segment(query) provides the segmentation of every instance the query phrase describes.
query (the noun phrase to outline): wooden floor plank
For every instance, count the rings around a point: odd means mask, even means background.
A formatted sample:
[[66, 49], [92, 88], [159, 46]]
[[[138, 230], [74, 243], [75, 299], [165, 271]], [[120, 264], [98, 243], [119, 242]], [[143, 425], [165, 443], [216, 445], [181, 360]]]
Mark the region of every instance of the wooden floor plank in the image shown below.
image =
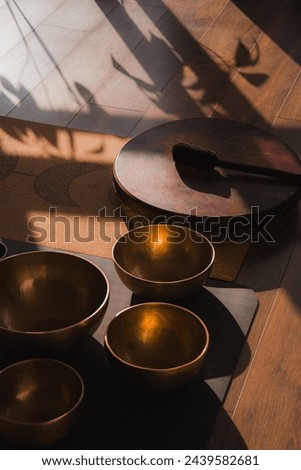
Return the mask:
[[[301, 383], [301, 336], [301, 321], [300, 310], [301, 306], [300, 283], [299, 275], [301, 262], [301, 235], [300, 235], [289, 262], [284, 278], [272, 304], [268, 323], [264, 331], [245, 384], [243, 391], [243, 399], [239, 400], [232, 418], [250, 449], [300, 449], [301, 443], [301, 429], [300, 425], [301, 415], [300, 397]], [[228, 443], [231, 439], [231, 431], [224, 442], [224, 448], [228, 448]]]
[[[301, 35], [301, 30], [299, 26], [301, 19], [299, 10], [285, 8], [285, 2], [278, 2], [278, 15], [273, 15], [269, 25], [258, 41], [253, 51], [255, 58], [250, 55], [250, 63], [242, 63], [233, 81], [233, 88], [229, 88], [225, 97], [216, 108], [213, 116], [218, 116], [226, 110], [232, 109], [229, 118], [239, 119], [266, 127], [271, 126], [277, 116], [300, 72], [300, 66], [293, 58], [300, 49]], [[270, 38], [277, 37], [281, 47]], [[236, 90], [247, 99], [241, 100]], [[291, 25], [283, 29], [283, 24]]]
[[[300, 64], [301, 62], [300, 50], [297, 49], [291, 50], [287, 48], [287, 40], [286, 35], [282, 33], [293, 27], [297, 34], [300, 29], [298, 26], [300, 23], [300, 2], [293, 0], [265, 0], [264, 2], [256, 1], [251, 2], [247, 0], [231, 0], [234, 4], [260, 28], [264, 33], [268, 35], [275, 44], [278, 44], [279, 48], [285, 50], [296, 63]], [[281, 19], [282, 28], [276, 29], [271, 26], [275, 18]], [[287, 10], [291, 12], [293, 16], [289, 22], [286, 21], [286, 14]]]
[[[154, 102], [147, 110], [132, 133], [134, 135], [155, 125], [174, 119], [180, 119], [192, 117], [209, 117], [212, 113], [214, 108], [222, 99], [227, 88], [233, 88], [233, 94], [237, 93], [237, 100], [245, 100], [244, 96], [232, 86], [233, 77], [238, 72], [234, 62], [238, 48], [240, 60], [244, 60], [244, 56], [248, 54], [248, 49], [260, 35], [261, 31], [230, 2], [226, 3], [220, 2], [213, 8], [212, 3], [206, 0], [199, 9], [194, 8], [191, 1], [191, 9], [181, 10], [179, 1], [173, 4], [172, 12], [166, 12], [157, 25], [166, 38], [174, 48], [181, 60], [178, 70], [173, 77]], [[244, 41], [245, 49], [239, 46], [241, 37]], [[231, 107], [224, 112], [231, 117]], [[207, 13], [203, 18], [203, 11]]]
[[249, 57], [249, 51], [253, 48], [254, 44], [261, 33], [261, 29], [233, 3], [229, 2], [225, 7], [209, 29], [201, 39], [201, 45], [212, 60], [216, 63], [221, 63], [230, 68], [237, 68], [241, 63], [245, 63]]
[[[183, 28], [186, 29], [193, 38], [198, 41], [200, 40], [206, 30], [209, 29], [214, 22], [219, 16], [225, 7], [231, 1], [227, 0], [217, 0], [213, 2], [210, 0], [201, 0], [196, 4], [195, 0], [186, 0], [184, 3], [183, 0], [174, 0], [169, 10], [175, 19], [179, 21]], [[177, 39], [180, 41], [180, 37]]]
[[289, 93], [287, 98], [284, 103], [279, 113], [279, 117], [282, 118], [292, 119], [301, 121], [301, 73], [300, 71], [292, 88]]
[[[261, 340], [262, 334], [269, 323], [271, 313], [277, 294], [277, 290], [281, 284], [283, 278], [290, 258], [291, 258], [301, 227], [301, 218], [297, 213], [287, 226], [274, 235], [276, 240], [275, 244], [269, 244], [263, 243], [255, 245], [251, 248], [239, 274], [236, 282], [254, 289], [259, 301], [259, 306], [251, 329], [249, 333], [247, 343], [238, 362], [234, 378], [224, 404], [224, 412], [220, 414], [210, 443], [208, 448], [215, 449], [222, 448], [224, 438], [230, 425], [230, 433], [227, 440], [227, 444], [228, 448], [235, 449], [238, 444], [240, 447], [242, 438], [236, 431], [241, 427], [235, 422], [235, 426], [231, 421], [240, 400], [243, 406], [245, 398], [245, 383], [248, 377], [250, 371], [253, 367], [253, 359], [256, 351]], [[249, 351], [252, 350], [252, 358], [246, 369], [246, 358], [249, 358]], [[245, 439], [249, 438], [247, 433]]]

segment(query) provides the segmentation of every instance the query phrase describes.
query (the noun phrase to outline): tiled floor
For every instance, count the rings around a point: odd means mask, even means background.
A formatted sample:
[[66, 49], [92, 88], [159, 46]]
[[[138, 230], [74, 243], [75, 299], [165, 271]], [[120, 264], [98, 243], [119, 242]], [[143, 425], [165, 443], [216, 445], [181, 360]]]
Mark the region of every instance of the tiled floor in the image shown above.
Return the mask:
[[[0, 115], [125, 136], [130, 136], [159, 123], [187, 117], [219, 117], [245, 120], [263, 127], [271, 128], [295, 148], [296, 152], [301, 152], [300, 131], [300, 65], [298, 15], [293, 10], [294, 2], [278, 1], [272, 10], [259, 4], [250, 10], [245, 2], [237, 0], [134, 0], [0, 0]], [[282, 28], [280, 22], [290, 25], [290, 29]]]
[[[165, 5], [159, 0], [150, 0], [142, 7], [139, 2], [127, 1], [123, 2], [111, 1], [102, 2], [91, 0], [50, 0], [44, 3], [37, 0], [11, 0], [6, 2], [2, 0], [0, 4], [0, 67], [1, 81], [0, 114], [8, 116], [36, 121], [96, 130], [104, 132], [126, 135], [131, 131], [153, 99], [170, 78], [172, 72], [178, 68], [180, 64], [175, 55], [169, 53], [170, 49], [162, 37], [162, 47], [157, 49], [151, 39], [156, 30], [156, 24], [166, 11]], [[157, 76], [149, 76], [144, 66], [146, 61], [154, 71], [153, 61], [161, 60], [163, 68]], [[127, 69], [151, 90], [146, 92], [127, 73]], [[136, 50], [138, 54], [132, 55], [131, 50]], [[146, 57], [145, 43], [149, 54]], [[165, 61], [166, 53], [171, 57]]]

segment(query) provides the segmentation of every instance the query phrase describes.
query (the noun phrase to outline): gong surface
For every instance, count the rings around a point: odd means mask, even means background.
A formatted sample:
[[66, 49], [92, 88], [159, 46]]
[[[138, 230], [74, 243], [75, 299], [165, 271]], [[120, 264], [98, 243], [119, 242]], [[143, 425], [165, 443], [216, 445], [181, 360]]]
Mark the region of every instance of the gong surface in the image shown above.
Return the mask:
[[253, 207], [258, 207], [259, 212], [280, 215], [290, 210], [298, 201], [300, 194], [299, 188], [293, 183], [270, 177], [217, 168], [210, 170], [193, 169], [182, 165], [175, 164], [172, 155], [173, 144], [183, 141], [202, 148], [214, 150], [220, 160], [224, 160], [280, 169], [290, 172], [301, 173], [301, 165], [297, 156], [290, 147], [270, 133], [257, 127], [237, 121], [218, 119], [196, 118], [176, 121], [154, 127], [136, 136], [124, 146], [114, 162], [114, 183], [117, 193], [128, 206], [141, 214], [150, 214], [175, 215], [217, 218], [226, 221], [229, 217], [250, 216]]

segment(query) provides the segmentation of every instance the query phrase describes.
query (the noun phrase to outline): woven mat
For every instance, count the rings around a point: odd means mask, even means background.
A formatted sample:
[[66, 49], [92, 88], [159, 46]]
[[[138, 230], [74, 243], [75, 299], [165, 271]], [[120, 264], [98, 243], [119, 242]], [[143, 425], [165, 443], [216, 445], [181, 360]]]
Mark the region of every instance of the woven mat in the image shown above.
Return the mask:
[[[51, 248], [58, 248], [93, 255], [110, 258], [113, 243], [121, 234], [126, 232], [127, 227], [120, 208], [120, 202], [113, 189], [112, 180], [112, 164], [121, 149], [129, 139], [116, 136], [64, 128], [3, 117], [0, 120], [0, 202], [1, 206], [0, 237], [39, 244]], [[216, 260], [212, 274], [214, 278], [231, 281], [235, 279], [248, 249], [249, 244], [216, 244]]]

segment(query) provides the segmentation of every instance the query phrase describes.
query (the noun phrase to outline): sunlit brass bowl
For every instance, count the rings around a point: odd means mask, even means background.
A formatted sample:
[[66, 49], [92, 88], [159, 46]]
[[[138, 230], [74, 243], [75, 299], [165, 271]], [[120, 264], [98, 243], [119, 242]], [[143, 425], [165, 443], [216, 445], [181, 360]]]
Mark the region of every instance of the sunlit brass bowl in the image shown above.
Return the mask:
[[186, 309], [172, 304], [156, 302], [151, 302], [132, 306], [119, 313], [109, 324], [105, 338], [105, 348], [108, 359], [116, 373], [133, 385], [152, 391], [167, 391], [177, 388], [193, 379], [199, 372], [209, 344], [209, 334], [205, 325], [198, 316]]
[[133, 229], [119, 238], [113, 246], [112, 255], [116, 271], [121, 280], [131, 291], [147, 300], [153, 300], [168, 301], [186, 297], [196, 291], [208, 277], [215, 258], [215, 252], [213, 246], [209, 240], [201, 234], [186, 227], [164, 224], [149, 225]]
[[10, 256], [0, 261], [0, 342], [2, 346], [18, 349], [45, 349], [57, 352], [71, 348], [86, 334], [93, 334], [101, 323], [106, 310], [109, 298], [109, 286], [107, 278], [97, 266], [82, 257], [67, 253], [50, 251], [37, 251]]
[[60, 361], [49, 359], [32, 359], [13, 364], [0, 372], [0, 432], [2, 439], [20, 446], [46, 447], [64, 438], [75, 426], [79, 418], [84, 394], [84, 384], [79, 374], [70, 366]]

